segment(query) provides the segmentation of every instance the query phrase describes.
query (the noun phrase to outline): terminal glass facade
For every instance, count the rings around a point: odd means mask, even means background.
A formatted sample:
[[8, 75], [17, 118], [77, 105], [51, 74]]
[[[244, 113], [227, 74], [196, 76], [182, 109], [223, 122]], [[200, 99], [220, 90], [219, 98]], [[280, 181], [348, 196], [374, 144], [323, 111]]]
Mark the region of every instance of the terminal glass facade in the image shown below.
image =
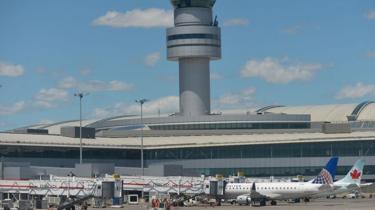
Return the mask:
[[[79, 158], [79, 148], [74, 148], [52, 147], [45, 147], [23, 146], [0, 146], [0, 156], [5, 158], [6, 157], [32, 158], [51, 158], [49, 159], [58, 158], [75, 159]], [[110, 149], [101, 148], [93, 149], [95, 148], [83, 148], [83, 154], [86, 159], [105, 159], [109, 160], [118, 159], [127, 159], [133, 160], [140, 159], [140, 152], [137, 150]]]
[[[328, 157], [332, 156], [347, 157], [358, 157], [375, 156], [375, 140], [357, 140], [355, 141], [319, 142], [276, 144], [225, 146], [186, 148], [166, 149], [146, 149], [145, 153], [146, 167], [148, 162], [158, 162], [178, 160], [221, 159], [279, 158], [320, 157]], [[10, 146], [4, 145], [0, 147], [0, 156], [2, 160], [9, 161], [31, 162], [31, 165], [46, 166], [73, 167], [79, 161], [79, 147], [48, 147], [26, 146]], [[234, 174], [239, 171], [243, 172], [248, 176], [291, 176], [299, 174], [308, 175], [316, 175], [321, 168], [312, 167], [308, 166], [304, 167], [278, 167], [268, 168], [264, 167], [256, 168], [236, 168], [228, 166], [225, 168], [192, 168], [195, 172], [210, 175], [220, 174], [227, 175]], [[84, 162], [89, 163], [103, 162], [112, 163], [120, 167], [139, 167], [140, 163], [140, 149], [123, 149], [119, 148], [115, 149], [103, 148], [84, 148], [83, 151]], [[366, 165], [365, 170], [365, 174], [375, 174], [375, 165]], [[345, 174], [348, 168], [342, 167], [338, 169], [338, 174]]]
[[[271, 144], [257, 145], [223, 146], [209, 147], [184, 148], [168, 149], [157, 149], [145, 150], [145, 160], [176, 160], [199, 159], [220, 159], [253, 158], [277, 158], [300, 157], [324, 157], [337, 156], [341, 157], [346, 156], [375, 156], [375, 140], [369, 141], [326, 142], [306, 143]], [[79, 148], [59, 147], [45, 147], [23, 146], [0, 146], [0, 157], [27, 158], [61, 158], [74, 159], [79, 158]], [[83, 148], [83, 154], [85, 159], [123, 160], [140, 160], [140, 151], [137, 149], [121, 149], [93, 148]]]
[[375, 156], [375, 141], [344, 141], [340, 142], [325, 142], [303, 143], [274, 144], [254, 145], [227, 146], [223, 147], [204, 147], [188, 148], [168, 149], [146, 150], [146, 160], [175, 159], [213, 159], [236, 158], [277, 158], [300, 157], [319, 157], [342, 156]]
[[210, 130], [231, 129], [306, 129], [310, 128], [310, 123], [303, 122], [275, 123], [276, 122], [268, 123], [243, 122], [232, 122], [228, 123], [207, 123], [175, 124], [152, 125], [147, 126], [153, 130]]
[[[224, 176], [235, 175], [239, 172], [243, 172], [246, 176], [251, 177], [259, 177], [280, 176], [278, 177], [287, 176], [294, 176], [298, 175], [311, 176], [317, 176], [322, 169], [322, 167], [274, 167], [270, 168], [266, 167], [260, 168], [203, 168], [195, 169], [193, 170], [200, 174], [210, 175], [214, 175], [219, 174]], [[344, 175], [350, 170], [351, 166], [337, 166], [337, 175]], [[365, 165], [364, 170], [364, 175], [371, 174], [375, 174], [375, 165]]]

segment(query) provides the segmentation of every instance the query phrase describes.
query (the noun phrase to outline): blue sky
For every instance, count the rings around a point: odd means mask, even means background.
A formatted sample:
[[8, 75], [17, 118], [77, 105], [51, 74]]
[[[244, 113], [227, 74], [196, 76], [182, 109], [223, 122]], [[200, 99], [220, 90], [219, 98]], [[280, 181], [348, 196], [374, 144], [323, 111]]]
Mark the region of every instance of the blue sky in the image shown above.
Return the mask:
[[[129, 113], [136, 114], [139, 108], [133, 101], [138, 98], [147, 98], [151, 100], [144, 109], [147, 113], [156, 114], [159, 109], [162, 113], [178, 111], [178, 64], [166, 60], [165, 28], [172, 23], [172, 9], [168, 0], [82, 0], [78, 1], [68, 0], [60, 1], [40, 0], [34, 1], [0, 0], [0, 112], [0, 131], [36, 123], [78, 119], [78, 99], [72, 95], [79, 90], [91, 93], [84, 100], [84, 118], [99, 118]], [[272, 104], [295, 105], [345, 103], [356, 103], [366, 100], [375, 100], [375, 0], [352, 0], [312, 1], [290, 0], [286, 1], [256, 0], [218, 0], [213, 11], [218, 15], [219, 24], [222, 29], [222, 60], [211, 62], [211, 93], [213, 110], [249, 108]]]

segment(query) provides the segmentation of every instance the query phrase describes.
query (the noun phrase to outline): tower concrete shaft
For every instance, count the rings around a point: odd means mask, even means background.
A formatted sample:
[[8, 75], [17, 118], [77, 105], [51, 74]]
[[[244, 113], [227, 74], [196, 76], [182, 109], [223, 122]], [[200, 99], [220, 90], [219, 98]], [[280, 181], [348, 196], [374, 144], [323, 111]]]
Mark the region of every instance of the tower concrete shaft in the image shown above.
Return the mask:
[[179, 61], [180, 114], [186, 116], [197, 116], [210, 114], [210, 75], [209, 66], [210, 60], [216, 60], [221, 58], [221, 38], [220, 29], [217, 25], [217, 21], [212, 19], [212, 10], [215, 0], [171, 0], [174, 7], [174, 22], [175, 26], [167, 29], [167, 56], [169, 60], [175, 61]]

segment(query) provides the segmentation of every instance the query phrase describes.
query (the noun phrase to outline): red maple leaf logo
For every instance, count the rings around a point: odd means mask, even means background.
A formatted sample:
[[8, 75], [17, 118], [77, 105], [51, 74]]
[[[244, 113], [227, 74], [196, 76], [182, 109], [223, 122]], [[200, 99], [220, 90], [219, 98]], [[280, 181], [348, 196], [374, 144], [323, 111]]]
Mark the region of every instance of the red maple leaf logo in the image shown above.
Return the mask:
[[355, 169], [351, 172], [350, 173], [350, 174], [353, 180], [354, 179], [359, 179], [360, 175], [361, 177], [361, 172], [360, 172], [356, 169]]

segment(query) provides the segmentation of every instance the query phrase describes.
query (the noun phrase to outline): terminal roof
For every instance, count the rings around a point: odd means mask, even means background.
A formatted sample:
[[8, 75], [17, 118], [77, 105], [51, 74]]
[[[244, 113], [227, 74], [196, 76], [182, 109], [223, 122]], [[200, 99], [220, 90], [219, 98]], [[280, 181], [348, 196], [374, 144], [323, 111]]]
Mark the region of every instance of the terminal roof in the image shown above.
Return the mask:
[[[206, 147], [233, 146], [263, 144], [303, 143], [312, 142], [325, 142], [348, 141], [373, 140], [375, 137], [375, 131], [363, 131], [359, 132], [333, 134], [315, 133], [287, 133], [283, 134], [277, 133], [257, 134], [237, 135], [223, 135], [201, 136], [194, 136], [146, 137], [144, 139], [144, 149], [151, 149], [184, 148]], [[20, 134], [8, 133], [0, 133], [0, 146], [10, 145], [23, 146], [35, 146], [58, 147], [79, 147], [79, 141], [75, 138], [66, 137], [55, 135]], [[129, 149], [140, 149], [140, 142], [139, 137], [130, 137], [128, 138], [107, 138], [83, 139], [83, 144], [84, 148], [106, 148]]]

